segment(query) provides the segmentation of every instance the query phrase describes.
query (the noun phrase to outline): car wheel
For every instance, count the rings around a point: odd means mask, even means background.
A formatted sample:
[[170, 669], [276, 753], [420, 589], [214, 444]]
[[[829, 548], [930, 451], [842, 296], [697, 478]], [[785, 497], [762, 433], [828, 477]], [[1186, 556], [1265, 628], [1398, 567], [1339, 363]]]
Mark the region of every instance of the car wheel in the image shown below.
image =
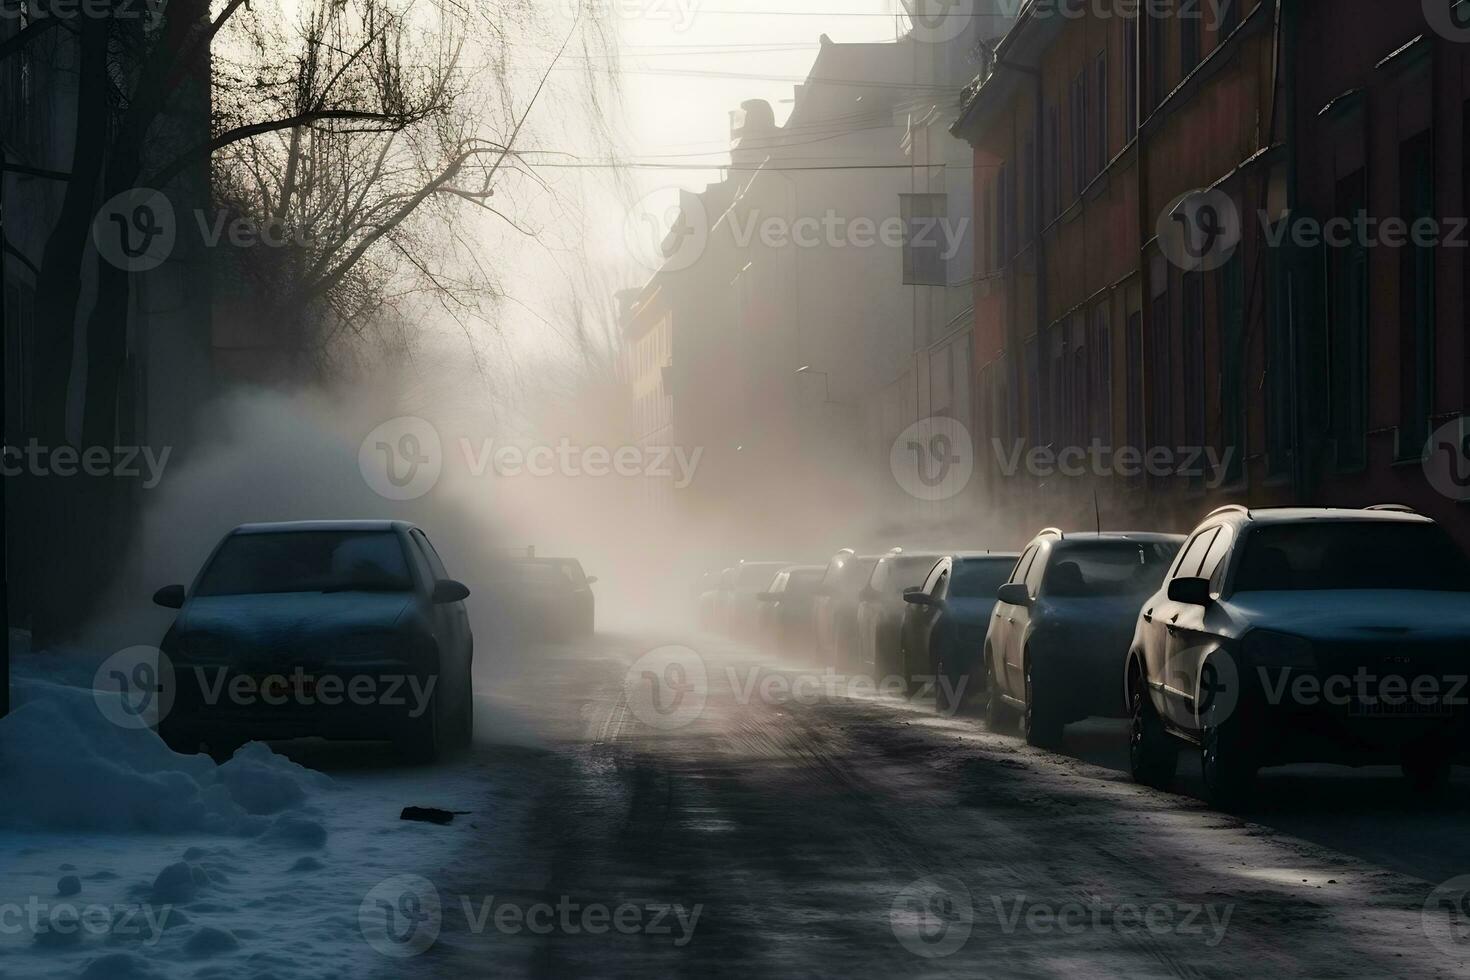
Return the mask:
[[417, 719], [410, 718], [396, 741], [397, 752], [403, 760], [411, 764], [426, 765], [438, 761], [444, 746], [441, 716], [439, 708], [440, 693], [437, 687], [430, 697], [427, 707]]
[[1452, 763], [1450, 756], [1438, 750], [1420, 746], [1415, 746], [1405, 750], [1401, 760], [1401, 770], [1412, 791], [1422, 795], [1433, 795], [1443, 791], [1449, 783]]
[[1046, 685], [1039, 686], [1035, 683], [1033, 663], [1028, 654], [1025, 663], [1025, 707], [1023, 725], [1026, 741], [1032, 746], [1048, 749], [1056, 749], [1062, 742], [1064, 725], [1054, 703], [1055, 695]]
[[1002, 694], [994, 671], [991, 652], [987, 650], [985, 654], [985, 681], [986, 685], [985, 720], [987, 729], [994, 733], [1002, 733], [1010, 728], [1009, 708], [1002, 699]]
[[[1201, 767], [1206, 799], [1212, 806], [1227, 811], [1241, 808], [1249, 802], [1258, 766], [1248, 740], [1242, 705], [1222, 717], [1219, 704], [1211, 704], [1207, 710], [1203, 725]], [[1213, 664], [1206, 664], [1204, 681], [1208, 683], [1208, 689], [1215, 689]]]
[[1167, 789], [1176, 776], [1179, 750], [1177, 741], [1166, 731], [1151, 699], [1147, 695], [1143, 679], [1138, 670], [1133, 669], [1130, 678], [1130, 769], [1134, 781], [1159, 789]]

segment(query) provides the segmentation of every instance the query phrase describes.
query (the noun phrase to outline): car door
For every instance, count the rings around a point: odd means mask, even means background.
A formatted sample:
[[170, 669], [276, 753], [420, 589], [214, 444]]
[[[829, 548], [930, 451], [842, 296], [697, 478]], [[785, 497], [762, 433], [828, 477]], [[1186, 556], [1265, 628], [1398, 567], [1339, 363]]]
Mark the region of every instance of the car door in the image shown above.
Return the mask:
[[952, 565], [947, 561], [939, 566], [926, 584], [926, 591], [936, 603], [929, 606], [915, 607], [924, 613], [922, 645], [917, 652], [919, 665], [926, 670], [931, 669], [941, 655], [947, 655], [953, 650], [956, 638], [953, 634], [953, 618], [946, 614], [943, 604], [947, 599], [952, 578]]
[[[1033, 616], [1033, 605], [1011, 606], [1009, 629], [1011, 640], [1008, 645], [1007, 682], [1014, 697], [1025, 698], [1025, 647]], [[1044, 575], [1055, 549], [1049, 542], [1037, 546], [1037, 552], [1023, 579], [1033, 604], [1039, 595]]]
[[[942, 615], [937, 605], [920, 605], [908, 604], [905, 613], [905, 625], [903, 639], [905, 660], [911, 670], [926, 671], [931, 663], [936, 624], [941, 620]], [[933, 599], [942, 600], [947, 589], [950, 561], [945, 559], [938, 562], [919, 589]]]
[[[435, 635], [440, 643], [441, 653], [447, 651], [452, 656], [455, 667], [468, 671], [473, 655], [473, 641], [467, 612], [463, 600], [450, 603], [431, 604]], [[433, 581], [451, 578], [442, 560], [424, 532], [417, 528], [410, 530], [410, 538], [417, 547], [427, 565]]]
[[892, 560], [885, 558], [878, 562], [859, 597], [857, 620], [859, 657], [863, 663], [876, 664], [876, 649], [878, 624], [881, 617], [881, 591], [886, 587], [891, 571]]
[[1201, 529], [1187, 541], [1161, 589], [1145, 606], [1142, 615], [1145, 629], [1149, 631], [1150, 647], [1162, 652], [1161, 670], [1150, 675], [1162, 685], [1165, 717], [1177, 726], [1191, 727], [1194, 713], [1195, 670], [1190, 664], [1194, 642], [1202, 625], [1203, 607], [1176, 602], [1168, 598], [1168, 586], [1176, 579], [1197, 577], [1212, 543], [1220, 531], [1220, 525], [1212, 525]]
[[[1011, 681], [1010, 663], [1016, 657], [1011, 650], [1015, 645], [1015, 613], [1017, 606], [997, 600], [992, 615], [989, 637], [992, 650], [995, 677], [1003, 693], [1015, 696]], [[1023, 583], [1039, 549], [1038, 545], [1033, 544], [1025, 550], [1006, 584]]]

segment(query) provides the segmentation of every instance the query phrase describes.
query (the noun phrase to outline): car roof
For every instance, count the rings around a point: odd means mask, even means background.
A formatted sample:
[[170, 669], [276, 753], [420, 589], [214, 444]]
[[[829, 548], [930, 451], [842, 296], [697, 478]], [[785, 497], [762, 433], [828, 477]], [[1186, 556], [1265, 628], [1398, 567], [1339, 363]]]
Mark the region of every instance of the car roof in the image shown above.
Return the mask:
[[346, 532], [378, 532], [413, 529], [417, 526], [408, 522], [393, 520], [318, 520], [311, 521], [247, 523], [238, 526], [230, 533], [235, 534], [258, 534], [337, 531]]
[[989, 559], [1016, 561], [1020, 556], [1020, 552], [969, 551], [971, 552], [957, 552], [947, 556], [954, 559], [967, 561]]
[[826, 565], [800, 564], [788, 565], [781, 568], [782, 572], [810, 571], [826, 571]]
[[1063, 537], [1046, 536], [1057, 544], [1081, 542], [1112, 542], [1179, 543], [1185, 540], [1186, 535], [1152, 532], [1078, 532], [1068, 533]]
[[1316, 521], [1340, 522], [1349, 521], [1374, 521], [1416, 524], [1433, 524], [1433, 520], [1421, 514], [1397, 510], [1338, 508], [1281, 507], [1217, 512], [1211, 517], [1234, 516], [1244, 522], [1259, 524]]

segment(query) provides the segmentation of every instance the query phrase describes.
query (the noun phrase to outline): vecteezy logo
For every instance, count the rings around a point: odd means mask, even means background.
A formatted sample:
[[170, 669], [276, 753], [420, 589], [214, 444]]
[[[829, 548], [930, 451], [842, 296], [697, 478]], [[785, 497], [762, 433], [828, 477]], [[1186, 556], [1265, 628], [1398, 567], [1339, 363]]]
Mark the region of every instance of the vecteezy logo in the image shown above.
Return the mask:
[[973, 929], [974, 909], [970, 892], [963, 882], [953, 876], [928, 876], [912, 883], [901, 891], [895, 899], [890, 910], [890, 927], [902, 946], [916, 955], [926, 958], [938, 958], [951, 955], [964, 946]]
[[1234, 254], [1242, 239], [1242, 225], [1240, 211], [1231, 197], [1220, 190], [1202, 189], [1189, 192], [1175, 199], [1159, 218], [1156, 230], [1161, 249], [1170, 262], [1184, 271], [1210, 271], [1224, 266]]
[[369, 891], [359, 906], [358, 919], [360, 931], [370, 946], [382, 955], [399, 959], [407, 959], [425, 952], [433, 945], [439, 934], [442, 921], [440, 896], [433, 884], [422, 877], [411, 875], [400, 875], [382, 882]]
[[1423, 0], [1423, 7], [1426, 18], [1431, 28], [1438, 34], [1448, 40], [1461, 43], [1470, 41], [1470, 0]]
[[161, 192], [148, 188], [134, 188], [116, 195], [106, 202], [98, 212], [93, 223], [93, 238], [100, 255], [113, 266], [128, 272], [145, 272], [156, 268], [164, 262], [171, 253], [177, 238], [177, 224], [171, 202]]
[[1421, 925], [1426, 938], [1440, 951], [1460, 961], [1470, 952], [1470, 875], [1461, 875], [1444, 882], [1435, 888], [1427, 898], [1421, 911]]
[[968, 26], [975, 11], [975, 0], [905, 0], [904, 6], [913, 25], [911, 35], [915, 40], [928, 43], [946, 43], [960, 37]]
[[669, 187], [651, 191], [634, 203], [625, 217], [624, 232], [627, 245], [634, 258], [649, 271], [680, 271], [693, 265], [703, 254], [708, 242], [710, 230], [707, 213], [702, 200], [698, 195], [677, 188]]
[[373, 430], [361, 443], [358, 459], [360, 470], [369, 487], [376, 493], [389, 500], [402, 501], [417, 499], [432, 490], [441, 475], [443, 459], [441, 440], [437, 431], [431, 423], [416, 416], [402, 416], [384, 423]]
[[1426, 478], [1434, 489], [1451, 500], [1461, 501], [1470, 500], [1470, 418], [1458, 418], [1440, 427], [1431, 435], [1425, 449], [1423, 464]]
[[974, 449], [968, 429], [955, 418], [936, 416], [915, 422], [894, 441], [890, 453], [891, 470], [900, 487], [915, 498], [927, 501], [940, 501], [952, 498], [963, 492], [973, 475]]
[[708, 672], [702, 657], [695, 651], [685, 646], [672, 645], [657, 648], [641, 656], [627, 671], [624, 682], [625, 701], [635, 717], [651, 727], [663, 730], [682, 728], [696, 720], [704, 709], [708, 694]]
[[144, 645], [125, 648], [108, 657], [98, 668], [93, 679], [94, 700], [102, 716], [123, 729], [136, 730], [154, 727], [170, 712], [175, 694], [174, 671], [170, 659], [156, 647]]

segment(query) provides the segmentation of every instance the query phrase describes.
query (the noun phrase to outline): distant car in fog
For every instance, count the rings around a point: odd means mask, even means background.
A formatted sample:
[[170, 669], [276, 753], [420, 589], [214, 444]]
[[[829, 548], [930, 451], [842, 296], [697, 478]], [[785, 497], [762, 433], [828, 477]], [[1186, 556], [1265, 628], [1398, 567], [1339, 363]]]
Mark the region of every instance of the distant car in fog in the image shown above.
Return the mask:
[[858, 555], [850, 550], [843, 550], [829, 562], [819, 588], [813, 614], [818, 651], [824, 663], [837, 667], [851, 667], [857, 663], [857, 617], [859, 596], [882, 555]]
[[598, 578], [586, 575], [580, 562], [573, 558], [539, 557], [529, 555], [498, 559], [492, 570], [495, 592], [494, 601], [500, 604], [504, 616], [513, 627], [532, 637], [562, 639], [591, 636], [595, 630], [595, 597], [591, 588]]
[[694, 588], [694, 595], [696, 606], [696, 623], [699, 629], [712, 630], [716, 628], [716, 619], [719, 597], [720, 571], [706, 571], [698, 579]]
[[767, 590], [756, 596], [759, 602], [757, 635], [760, 640], [779, 652], [792, 653], [810, 652], [814, 642], [813, 623], [813, 604], [826, 567], [819, 565], [798, 565], [787, 567], [778, 572]]
[[755, 639], [757, 622], [758, 596], [769, 588], [775, 576], [783, 569], [790, 566], [791, 562], [760, 562], [742, 561], [735, 569], [734, 581], [729, 593], [725, 626], [728, 635], [742, 639]]
[[872, 666], [878, 676], [902, 673], [903, 669], [899, 654], [901, 630], [906, 609], [904, 590], [920, 587], [941, 556], [929, 553], [912, 554], [896, 551], [883, 556], [875, 565], [865, 586], [859, 593], [857, 612], [857, 646], [860, 663]]
[[716, 632], [726, 633], [730, 632], [733, 613], [735, 587], [739, 570], [733, 566], [722, 570], [718, 575], [709, 599], [711, 615], [711, 626]]
[[1291, 763], [1399, 764], [1412, 788], [1431, 791], [1444, 783], [1456, 754], [1463, 756], [1470, 722], [1470, 562], [1437, 523], [1399, 507], [1362, 510], [1292, 509], [1249, 510], [1235, 505], [1215, 511], [1192, 533], [1165, 585], [1145, 601], [1139, 615], [1124, 682], [1132, 715], [1129, 761], [1136, 780], [1163, 788], [1173, 779], [1180, 745], [1200, 745], [1206, 796], [1214, 805], [1230, 806], [1246, 800], [1258, 768]]
[[941, 557], [921, 586], [904, 594], [907, 607], [901, 629], [900, 654], [904, 676], [911, 679], [925, 674], [934, 678], [936, 709], [944, 714], [958, 710], [964, 700], [983, 694], [984, 670], [978, 669], [998, 589], [1008, 579], [1019, 557], [1016, 553], [959, 554]]
[[409, 758], [429, 762], [448, 749], [467, 744], [471, 738], [473, 640], [464, 604], [469, 589], [451, 578], [423, 530], [404, 522], [362, 521], [242, 525], [226, 535], [209, 556], [190, 589], [175, 584], [158, 590], [154, 602], [180, 611], [159, 645], [173, 669], [172, 707], [157, 722], [159, 736], [179, 751], [195, 752], [203, 742], [215, 755], [227, 755], [246, 741], [308, 737], [356, 740], [393, 740]]
[[1024, 735], [1032, 745], [1054, 747], [1060, 743], [1066, 723], [1090, 716], [1123, 717], [1126, 713], [1120, 682], [1141, 604], [1157, 589], [1185, 539], [1179, 535], [1116, 532], [1066, 534], [1056, 529], [1045, 529], [1030, 544], [999, 592], [985, 640], [987, 715], [993, 727], [1000, 727], [1012, 712], [1020, 713]]

